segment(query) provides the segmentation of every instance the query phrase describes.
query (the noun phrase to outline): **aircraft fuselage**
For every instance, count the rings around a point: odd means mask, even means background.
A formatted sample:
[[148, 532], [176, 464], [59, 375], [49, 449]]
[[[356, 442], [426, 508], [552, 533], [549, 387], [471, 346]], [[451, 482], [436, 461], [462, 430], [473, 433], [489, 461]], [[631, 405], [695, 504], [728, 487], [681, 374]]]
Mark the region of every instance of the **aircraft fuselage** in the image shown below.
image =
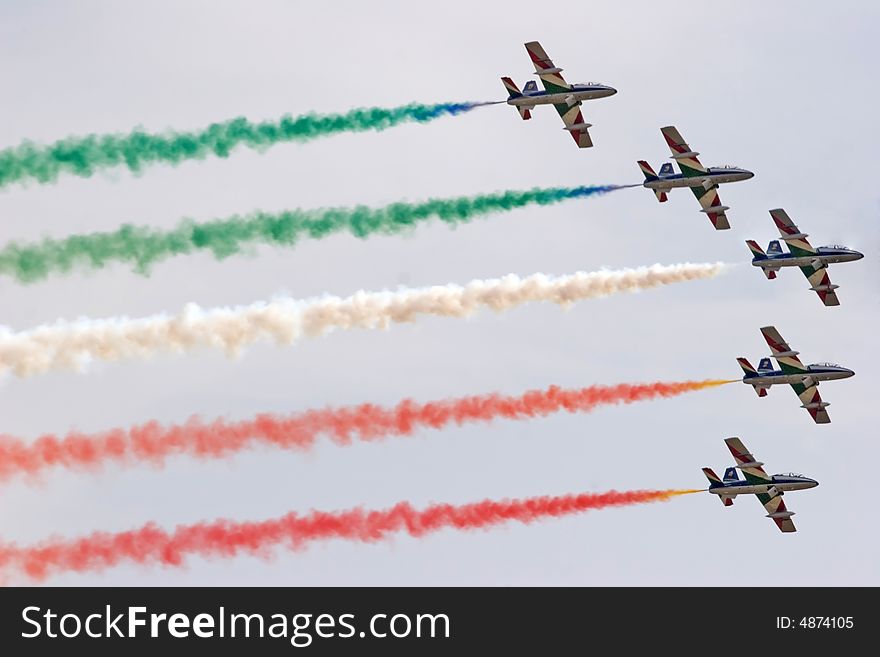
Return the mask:
[[685, 176], [681, 174], [662, 176], [655, 180], [650, 180], [643, 183], [643, 187], [664, 191], [672, 188], [693, 187], [706, 187], [706, 182], [710, 181], [714, 184], [720, 184], [747, 180], [755, 176], [752, 172], [741, 168], [709, 167], [706, 172], [695, 176]]
[[855, 261], [864, 258], [863, 254], [855, 250], [835, 247], [819, 247], [814, 255], [796, 256], [790, 253], [786, 253], [775, 255], [768, 255], [764, 258], [751, 260], [754, 266], [773, 269], [784, 267], [792, 267], [815, 266], [818, 261], [822, 267], [831, 264]]
[[783, 492], [810, 489], [817, 486], [819, 482], [810, 478], [798, 475], [773, 475], [770, 482], [755, 484], [742, 479], [735, 482], [727, 482], [722, 485], [710, 488], [708, 492], [725, 497], [732, 497], [742, 494], [767, 494], [771, 488]]
[[778, 370], [760, 372], [755, 376], [743, 377], [742, 382], [750, 385], [764, 388], [781, 384], [803, 384], [806, 378], [816, 383], [823, 381], [836, 380], [848, 378], [854, 375], [854, 370], [837, 366], [820, 366], [810, 365], [806, 371], [793, 373], [788, 373]]
[[564, 92], [552, 93], [545, 91], [526, 92], [521, 96], [507, 100], [508, 105], [531, 107], [544, 104], [566, 104], [573, 105], [577, 102], [602, 98], [611, 96], [617, 93], [617, 90], [606, 85], [583, 85], [579, 84]]

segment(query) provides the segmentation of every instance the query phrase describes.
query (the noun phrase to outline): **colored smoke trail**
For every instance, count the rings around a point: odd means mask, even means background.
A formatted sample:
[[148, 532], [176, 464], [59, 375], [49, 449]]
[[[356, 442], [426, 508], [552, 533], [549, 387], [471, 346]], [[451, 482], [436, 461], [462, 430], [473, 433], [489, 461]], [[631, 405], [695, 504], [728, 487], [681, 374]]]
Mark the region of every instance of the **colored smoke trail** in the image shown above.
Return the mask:
[[373, 441], [392, 436], [410, 436], [422, 428], [440, 429], [447, 426], [501, 419], [516, 420], [547, 416], [558, 412], [587, 413], [599, 406], [622, 404], [672, 397], [729, 383], [724, 380], [624, 384], [567, 389], [554, 386], [513, 396], [496, 394], [476, 395], [420, 403], [409, 399], [387, 408], [372, 404], [314, 410], [291, 415], [261, 414], [251, 419], [236, 421], [221, 419], [205, 422], [196, 417], [183, 424], [164, 426], [154, 421], [126, 429], [118, 428], [92, 435], [74, 432], [62, 437], [45, 435], [32, 442], [0, 435], [0, 481], [22, 474], [33, 475], [52, 467], [91, 469], [109, 463], [148, 462], [154, 465], [162, 464], [168, 457], [183, 455], [199, 458], [217, 458], [258, 446], [265, 446], [306, 451], [323, 437], [339, 445], [349, 445], [354, 440]]
[[405, 502], [383, 510], [352, 509], [334, 512], [311, 511], [305, 514], [291, 513], [276, 519], [251, 522], [225, 520], [178, 526], [170, 532], [150, 523], [138, 529], [116, 533], [98, 532], [79, 539], [50, 539], [37, 545], [21, 548], [14, 545], [0, 545], [0, 568], [35, 579], [43, 579], [55, 573], [98, 571], [126, 562], [148, 565], [182, 566], [189, 556], [230, 558], [240, 554], [268, 556], [272, 548], [301, 549], [316, 541], [335, 539], [372, 543], [402, 532], [418, 538], [445, 528], [464, 530], [486, 529], [512, 521], [527, 524], [550, 518], [562, 517], [591, 510], [667, 501], [675, 497], [701, 491], [689, 490], [643, 490], [537, 497], [498, 501], [488, 500], [464, 505], [434, 504], [419, 510]]
[[176, 316], [161, 315], [140, 319], [114, 318], [103, 320], [84, 319], [69, 323], [60, 322], [17, 333], [0, 327], [0, 374], [10, 372], [22, 377], [55, 370], [77, 369], [91, 360], [114, 361], [187, 351], [202, 347], [222, 348], [229, 356], [236, 356], [244, 346], [261, 340], [270, 339], [279, 344], [291, 344], [303, 337], [315, 337], [334, 329], [386, 329], [390, 324], [412, 322], [424, 315], [463, 318], [485, 307], [500, 313], [529, 302], [545, 301], [567, 306], [577, 301], [683, 282], [712, 278], [723, 271], [725, 264], [688, 264], [580, 273], [556, 277], [536, 274], [523, 278], [512, 274], [500, 279], [476, 280], [464, 286], [451, 284], [431, 287], [379, 292], [359, 292], [347, 298], [327, 296], [306, 300], [283, 298], [240, 307], [203, 310], [192, 303]]
[[426, 123], [445, 116], [454, 116], [494, 102], [463, 102], [463, 103], [413, 104], [390, 108], [358, 108], [343, 113], [286, 115], [277, 120], [252, 122], [242, 117], [211, 125], [201, 130], [148, 133], [140, 129], [124, 134], [94, 134], [82, 137], [69, 137], [47, 145], [41, 145], [26, 141], [17, 146], [0, 150], [0, 188], [19, 182], [35, 181], [42, 184], [54, 182], [63, 173], [89, 178], [98, 171], [117, 167], [125, 167], [134, 172], [140, 172], [145, 166], [162, 163], [174, 166], [185, 161], [203, 159], [210, 155], [225, 158], [239, 145], [260, 151], [279, 143], [307, 141], [346, 132], [380, 131], [405, 123]]
[[399, 202], [380, 207], [323, 208], [310, 210], [297, 209], [275, 213], [260, 212], [200, 223], [185, 221], [172, 230], [164, 231], [145, 226], [125, 225], [115, 231], [75, 235], [60, 239], [48, 239], [29, 245], [9, 244], [0, 251], [0, 273], [26, 283], [43, 279], [54, 273], [64, 273], [79, 269], [101, 269], [115, 262], [127, 263], [138, 273], [147, 274], [153, 264], [172, 257], [206, 250], [219, 260], [241, 252], [243, 248], [257, 243], [291, 248], [304, 238], [319, 239], [338, 232], [347, 232], [363, 239], [375, 234], [392, 235], [410, 231], [418, 224], [435, 218], [450, 225], [466, 223], [478, 217], [533, 205], [547, 205], [609, 192], [622, 187], [608, 185], [535, 189], [429, 200], [421, 202]]

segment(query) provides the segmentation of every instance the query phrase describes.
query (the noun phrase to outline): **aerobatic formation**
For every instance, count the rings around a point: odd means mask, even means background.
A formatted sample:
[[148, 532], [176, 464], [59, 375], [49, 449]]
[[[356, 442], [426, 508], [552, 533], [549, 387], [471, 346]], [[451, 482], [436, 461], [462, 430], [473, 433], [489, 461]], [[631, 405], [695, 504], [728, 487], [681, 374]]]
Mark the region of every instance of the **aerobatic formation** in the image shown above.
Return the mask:
[[[819, 383], [852, 377], [855, 371], [832, 363], [804, 364], [774, 326], [759, 328], [771, 352], [754, 366], [744, 357], [737, 358], [743, 378], [600, 385], [569, 389], [553, 386], [516, 395], [468, 394], [427, 402], [406, 399], [394, 406], [364, 405], [312, 409], [288, 415], [263, 414], [246, 420], [192, 418], [183, 424], [164, 424], [160, 419], [92, 434], [43, 435], [33, 440], [0, 434], [0, 482], [21, 476], [31, 480], [59, 467], [92, 473], [109, 465], [163, 464], [168, 458], [217, 459], [255, 448], [306, 450], [322, 439], [343, 446], [359, 441], [374, 443], [464, 424], [530, 420], [561, 412], [587, 414], [602, 406], [617, 406], [681, 395], [740, 381], [765, 398], [773, 385], [790, 385], [815, 424], [829, 424], [831, 419], [818, 389]], [[56, 321], [19, 332], [0, 326], [0, 375], [27, 376], [64, 369], [87, 370], [88, 362], [146, 358], [213, 347], [235, 356], [246, 346], [264, 339], [283, 346], [333, 330], [384, 329], [431, 315], [464, 320], [483, 308], [499, 313], [526, 303], [547, 302], [565, 306], [581, 301], [693, 281], [708, 281], [727, 269], [723, 262], [575, 272], [561, 277], [541, 274], [370, 292], [361, 290], [347, 297], [325, 295], [303, 300], [289, 298], [204, 310], [192, 303], [177, 313], [134, 319]], [[592, 510], [668, 500], [706, 490], [729, 508], [738, 495], [755, 495], [782, 533], [796, 532], [782, 495], [817, 486], [817, 480], [794, 474], [769, 475], [738, 437], [724, 440], [736, 463], [719, 478], [711, 468], [702, 468], [710, 488], [615, 491], [430, 506], [418, 510], [405, 501], [389, 509], [295, 512], [276, 519], [245, 523], [221, 520], [165, 529], [156, 524], [114, 534], [99, 531], [77, 539], [53, 538], [24, 548], [0, 539], [0, 580], [42, 579], [55, 573], [101, 570], [126, 561], [178, 567], [190, 555], [225, 558], [242, 552], [266, 557], [273, 547], [302, 545], [328, 539], [374, 542], [401, 531], [417, 538], [443, 528], [467, 530], [515, 522], [527, 523]], [[379, 207], [358, 206], [259, 212], [200, 222], [184, 220], [171, 230], [123, 225], [117, 231], [88, 233], [0, 247], [0, 274], [23, 284], [84, 269], [100, 270], [122, 264], [145, 276], [159, 261], [206, 251], [219, 260], [262, 245], [291, 248], [304, 239], [321, 239], [343, 231], [362, 239], [408, 233], [417, 225], [432, 220], [455, 226], [486, 216], [592, 197], [631, 187], [646, 187], [664, 204], [672, 188], [690, 188], [715, 230], [731, 229], [718, 186], [754, 178], [750, 170], [731, 166], [705, 167], [675, 126], [660, 128], [679, 172], [667, 161], [656, 172], [646, 160], [637, 161], [645, 179], [640, 183], [549, 187], [393, 203]], [[240, 118], [188, 132], [110, 134], [68, 138], [46, 146], [28, 142], [0, 151], [0, 187], [31, 182], [50, 185], [64, 173], [86, 178], [104, 169], [124, 167], [136, 173], [147, 167], [230, 155], [239, 147], [261, 150], [278, 143], [306, 141], [349, 132], [386, 130], [403, 123], [423, 124], [505, 102], [527, 121], [539, 105], [553, 105], [579, 149], [594, 146], [582, 103], [615, 95], [617, 89], [600, 83], [569, 84], [537, 40], [524, 45], [544, 90], [531, 80], [520, 90], [511, 77], [503, 77], [507, 101], [455, 102], [353, 110], [337, 114], [308, 114], [259, 123]], [[769, 210], [788, 252], [774, 239], [764, 251], [755, 240], [747, 240], [754, 266], [772, 281], [783, 268], [798, 267], [825, 306], [841, 304], [827, 271], [830, 265], [860, 260], [864, 254], [842, 246], [813, 247], [784, 209]]]

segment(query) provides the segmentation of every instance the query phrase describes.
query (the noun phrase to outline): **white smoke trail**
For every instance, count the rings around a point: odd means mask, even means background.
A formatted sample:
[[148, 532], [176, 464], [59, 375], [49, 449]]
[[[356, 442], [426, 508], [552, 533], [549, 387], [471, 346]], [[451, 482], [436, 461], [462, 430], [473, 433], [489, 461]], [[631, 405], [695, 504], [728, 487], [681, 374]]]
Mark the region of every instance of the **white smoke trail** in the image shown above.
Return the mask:
[[284, 298], [237, 307], [204, 310], [190, 303], [176, 316], [159, 315], [140, 319], [117, 318], [56, 323], [17, 333], [0, 326], [0, 374], [7, 372], [23, 377], [54, 370], [79, 369], [91, 360], [113, 361], [147, 357], [164, 352], [180, 352], [202, 347], [222, 348], [229, 356], [237, 355], [243, 346], [264, 339], [271, 339], [280, 344], [291, 344], [303, 337], [318, 336], [332, 329], [385, 328], [394, 323], [413, 322], [421, 315], [467, 317], [483, 307], [502, 312], [528, 302], [545, 301], [565, 306], [578, 301], [687, 281], [714, 277], [724, 269], [725, 264], [689, 264], [661, 265], [614, 271], [582, 272], [557, 277], [536, 274], [523, 278], [512, 274], [499, 279], [475, 280], [463, 286], [451, 284], [422, 288], [375, 292], [360, 291], [347, 298], [331, 296], [302, 300]]

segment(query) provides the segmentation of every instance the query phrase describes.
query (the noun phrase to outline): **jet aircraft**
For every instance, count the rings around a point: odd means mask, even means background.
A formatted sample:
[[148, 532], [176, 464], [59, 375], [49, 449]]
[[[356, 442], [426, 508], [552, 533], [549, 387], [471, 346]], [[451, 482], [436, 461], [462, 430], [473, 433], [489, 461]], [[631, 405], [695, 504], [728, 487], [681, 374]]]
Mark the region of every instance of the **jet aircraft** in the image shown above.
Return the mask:
[[[788, 510], [782, 498], [784, 492], [808, 489], [819, 485], [816, 480], [795, 473], [768, 475], [762, 466], [746, 448], [737, 436], [724, 440], [737, 465], [726, 469], [723, 479], [719, 479], [715, 472], [710, 468], [702, 468], [703, 472], [710, 482], [709, 493], [718, 495], [725, 507], [733, 505], [736, 495], [755, 494], [767, 512], [766, 517], [771, 518], [783, 533], [795, 532], [796, 528], [791, 518], [795, 513]], [[742, 470], [744, 478], [740, 479], [736, 469]]]
[[658, 175], [645, 160], [637, 161], [645, 177], [643, 186], [652, 190], [660, 203], [668, 200], [667, 194], [673, 188], [690, 187], [701, 206], [701, 211], [707, 215], [716, 230], [730, 229], [730, 225], [725, 213], [730, 207], [721, 204], [717, 191], [720, 184], [751, 179], [755, 175], [750, 171], [735, 166], [704, 167], [698, 159], [699, 153], [691, 149], [674, 126], [665, 126], [661, 131], [681, 172], [675, 173], [671, 163], [664, 163]]
[[544, 91], [538, 90], [536, 81], [528, 81], [521, 92], [511, 78], [505, 76], [501, 79], [509, 95], [507, 103], [517, 108], [523, 120], [530, 120], [533, 108], [538, 105], [553, 104], [563, 121], [565, 129], [571, 134], [579, 148], [588, 148], [593, 146], [588, 129], [593, 125], [585, 122], [580, 109], [582, 101], [607, 97], [617, 93], [617, 89], [600, 83], [568, 84], [561, 75], [562, 68], [556, 67], [538, 42], [534, 41], [524, 44], [544, 88]]
[[805, 366], [798, 357], [799, 352], [792, 350], [774, 326], [767, 326], [760, 329], [771, 350], [771, 355], [777, 362], [780, 369], [774, 369], [770, 357], [761, 358], [757, 371], [745, 357], [736, 358], [744, 373], [742, 382], [752, 386], [759, 397], [765, 397], [769, 388], [774, 385], [789, 384], [801, 400], [801, 407], [807, 410], [817, 424], [831, 423], [826, 409], [830, 404], [821, 400], [818, 390], [819, 382], [847, 378], [854, 376], [854, 371], [833, 363], [818, 363]]
[[788, 249], [787, 253], [783, 252], [778, 240], [771, 241], [765, 253], [755, 240], [746, 241], [753, 255], [752, 265], [760, 268], [768, 279], [775, 279], [779, 269], [785, 267], [799, 267], [810, 283], [810, 290], [816, 292], [826, 306], [839, 306], [839, 300], [835, 291], [840, 286], [831, 284], [827, 271], [829, 264], [854, 261], [865, 257], [862, 253], [840, 245], [813, 247], [807, 240], [808, 235], [801, 232], [782, 208], [769, 211]]

